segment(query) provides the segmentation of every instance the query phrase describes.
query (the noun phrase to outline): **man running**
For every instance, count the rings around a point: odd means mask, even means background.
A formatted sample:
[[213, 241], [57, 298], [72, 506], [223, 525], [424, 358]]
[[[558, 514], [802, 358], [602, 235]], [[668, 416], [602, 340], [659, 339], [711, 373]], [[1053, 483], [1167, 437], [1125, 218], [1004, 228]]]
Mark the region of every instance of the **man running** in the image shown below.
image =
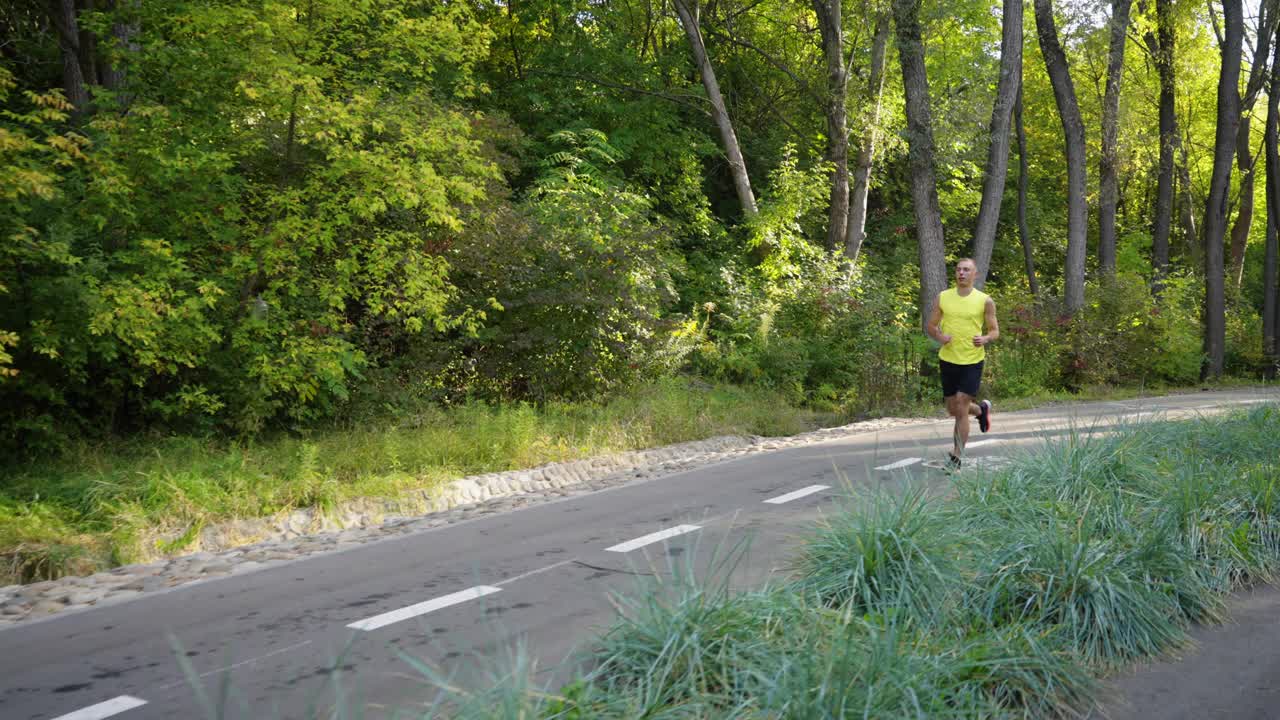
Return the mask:
[[939, 353], [941, 381], [948, 414], [955, 418], [953, 450], [949, 454], [948, 464], [951, 469], [959, 469], [970, 430], [970, 415], [977, 417], [980, 429], [984, 433], [990, 429], [991, 402], [985, 399], [979, 404], [973, 403], [980, 387], [986, 345], [1000, 337], [995, 304], [989, 296], [973, 287], [977, 264], [970, 257], [958, 261], [955, 268], [956, 286], [940, 293], [932, 309], [926, 328], [927, 335], [942, 344]]

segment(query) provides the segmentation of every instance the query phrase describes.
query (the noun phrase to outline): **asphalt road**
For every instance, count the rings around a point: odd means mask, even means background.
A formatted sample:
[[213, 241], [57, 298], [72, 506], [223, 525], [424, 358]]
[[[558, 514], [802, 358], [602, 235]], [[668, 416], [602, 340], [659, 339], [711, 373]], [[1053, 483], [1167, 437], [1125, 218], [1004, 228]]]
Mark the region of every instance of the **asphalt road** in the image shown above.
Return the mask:
[[[950, 443], [950, 422], [941, 421], [747, 456], [671, 475], [376, 542], [257, 571], [145, 595], [130, 602], [39, 620], [0, 630], [0, 720], [76, 720], [221, 717], [255, 719], [329, 717], [336, 706], [358, 711], [344, 716], [374, 718], [419, 708], [436, 694], [406, 657], [418, 658], [463, 683], [484, 681], [476, 669], [502, 660], [519, 643], [537, 660], [537, 681], [554, 684], [571, 674], [572, 664], [617, 614], [610, 593], [628, 593], [689, 567], [700, 573], [736, 551], [732, 581], [751, 587], [784, 575], [796, 544], [823, 513], [866, 487], [900, 488], [910, 478], [944, 491], [947, 477], [912, 460], [943, 457]], [[972, 436], [972, 458], [1007, 457], [1047, 437], [1151, 416], [1279, 400], [1274, 390], [1243, 389], [1114, 402], [1078, 404], [996, 415], [992, 434]]]
[[1218, 626], [1192, 628], [1190, 646], [1163, 658], [1131, 668], [1111, 679], [1110, 694], [1102, 708], [1108, 720], [1275, 720], [1280, 717], [1280, 587], [1262, 586], [1236, 593], [1228, 606], [1229, 622]]

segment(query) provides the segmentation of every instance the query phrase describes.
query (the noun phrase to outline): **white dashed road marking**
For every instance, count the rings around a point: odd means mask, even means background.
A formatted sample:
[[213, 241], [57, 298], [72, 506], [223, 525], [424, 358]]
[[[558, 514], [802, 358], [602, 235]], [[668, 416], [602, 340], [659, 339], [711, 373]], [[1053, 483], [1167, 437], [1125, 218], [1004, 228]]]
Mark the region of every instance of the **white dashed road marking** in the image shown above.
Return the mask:
[[816, 484], [791, 492], [764, 500], [765, 503], [772, 504], [783, 504], [830, 488], [826, 485]]
[[673, 537], [699, 530], [701, 526], [695, 525], [680, 525], [659, 531], [622, 543], [609, 547], [605, 551], [624, 553]]
[[54, 718], [54, 720], [101, 720], [138, 707], [147, 704], [144, 700], [126, 695], [121, 695], [106, 701]]
[[481, 585], [395, 610], [352, 623], [346, 626], [354, 629], [370, 631], [454, 605], [495, 593], [500, 592], [501, 588]]
[[908, 458], [889, 464], [876, 467], [875, 470], [892, 470], [911, 466], [922, 462], [923, 458]]
[[966, 444], [965, 449], [966, 451], [972, 449], [997, 443], [999, 441], [995, 439], [988, 439], [986, 440], [982, 440]]

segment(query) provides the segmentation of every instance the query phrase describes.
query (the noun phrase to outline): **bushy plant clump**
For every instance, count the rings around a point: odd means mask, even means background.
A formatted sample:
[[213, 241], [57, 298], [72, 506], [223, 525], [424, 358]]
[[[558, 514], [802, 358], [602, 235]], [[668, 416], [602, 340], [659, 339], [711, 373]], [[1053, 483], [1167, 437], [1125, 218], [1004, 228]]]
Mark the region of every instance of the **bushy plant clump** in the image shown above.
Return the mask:
[[791, 402], [822, 410], [864, 413], [888, 412], [918, 402], [932, 387], [920, 374], [921, 362], [928, 353], [928, 340], [918, 331], [912, 308], [896, 297], [892, 288], [836, 257], [818, 253], [803, 259], [806, 268], [802, 275], [783, 283], [772, 283], [759, 275], [726, 273], [724, 295], [700, 307], [676, 336], [686, 346], [689, 366], [696, 374], [737, 383], [761, 385], [782, 392]]
[[1036, 299], [1015, 290], [994, 292], [999, 301], [1002, 336], [990, 351], [990, 388], [995, 395], [1018, 397], [1046, 390], [1071, 390], [1100, 385], [1185, 385], [1198, 381], [1202, 360], [1199, 298], [1204, 294], [1199, 279], [1185, 275], [1168, 277], [1156, 294], [1142, 276], [1128, 272], [1104, 276], [1088, 285], [1086, 306], [1075, 316], [1068, 315], [1055, 300]]
[[531, 691], [526, 682], [507, 679], [474, 696], [462, 694], [459, 718], [981, 718], [1074, 716], [1092, 709], [1098, 673], [1180, 646], [1190, 622], [1220, 620], [1226, 592], [1274, 577], [1280, 561], [1280, 407], [1265, 406], [1223, 418], [1135, 425], [1104, 436], [1073, 429], [993, 473], [963, 473], [949, 497], [931, 498], [914, 489], [898, 496], [855, 497], [855, 501], [814, 532], [799, 556], [795, 581], [746, 593], [733, 593], [722, 579], [698, 581], [687, 571], [648, 595], [620, 602], [622, 616], [598, 646], [593, 670], [559, 692]]

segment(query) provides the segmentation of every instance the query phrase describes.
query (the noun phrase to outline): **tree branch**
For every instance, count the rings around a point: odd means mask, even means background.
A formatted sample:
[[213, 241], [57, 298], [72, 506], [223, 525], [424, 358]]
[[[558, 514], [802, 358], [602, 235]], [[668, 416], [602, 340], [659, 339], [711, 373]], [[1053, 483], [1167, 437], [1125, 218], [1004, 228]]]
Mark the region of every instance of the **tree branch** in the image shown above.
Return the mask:
[[1217, 15], [1214, 7], [1213, 0], [1207, 0], [1208, 11], [1210, 16], [1210, 22], [1219, 46], [1220, 51], [1225, 41], [1222, 32]]
[[803, 135], [800, 130], [793, 125], [776, 107], [776, 102], [774, 98], [769, 95], [752, 79], [748, 75], [747, 80], [751, 88], [755, 91], [757, 96], [765, 100], [766, 104], [766, 110], [771, 113], [798, 138]]

